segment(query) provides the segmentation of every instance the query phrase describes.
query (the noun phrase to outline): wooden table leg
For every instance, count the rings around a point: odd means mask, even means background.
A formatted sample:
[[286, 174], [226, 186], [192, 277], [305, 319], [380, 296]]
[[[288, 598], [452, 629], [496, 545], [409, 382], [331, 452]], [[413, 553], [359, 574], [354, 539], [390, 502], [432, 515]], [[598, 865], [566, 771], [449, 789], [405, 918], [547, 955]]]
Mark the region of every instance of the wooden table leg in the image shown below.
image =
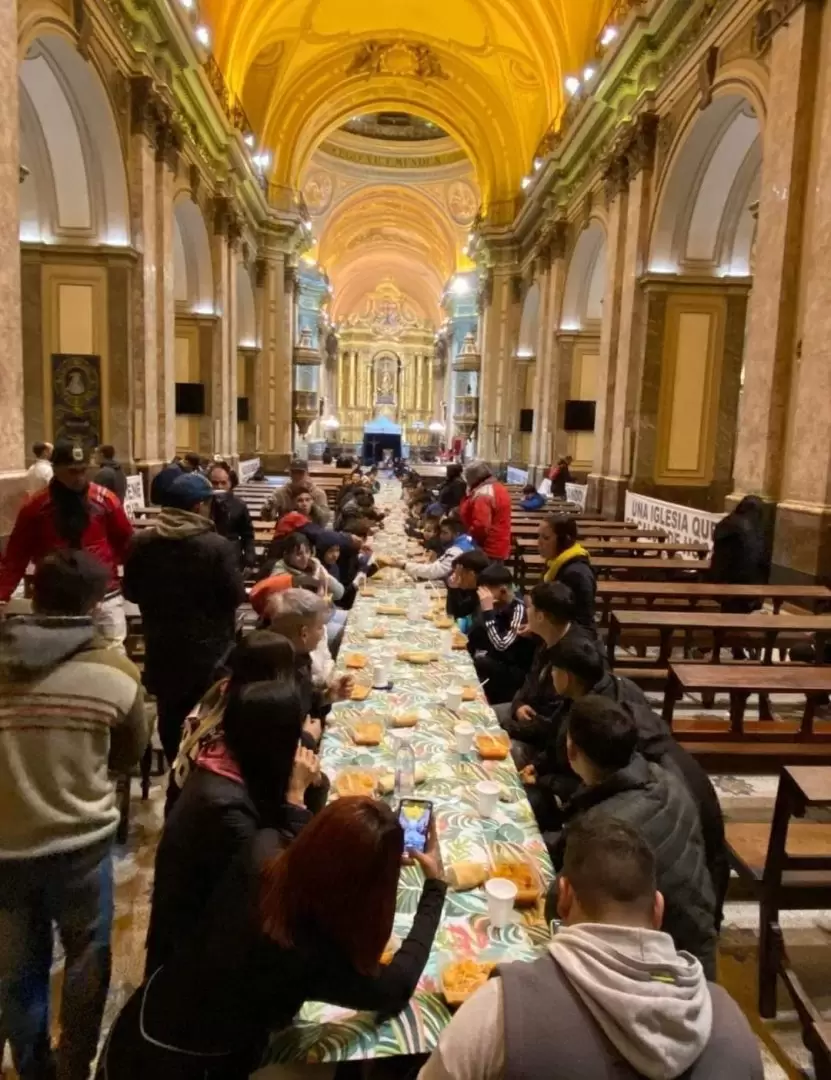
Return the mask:
[[749, 694], [742, 691], [732, 691], [730, 694], [730, 712], [731, 734], [739, 738], [743, 737], [743, 720], [746, 706]]
[[681, 690], [680, 683], [677, 676], [674, 671], [670, 671], [667, 681], [662, 713], [663, 719], [671, 731], [673, 727], [675, 701], [681, 696]]

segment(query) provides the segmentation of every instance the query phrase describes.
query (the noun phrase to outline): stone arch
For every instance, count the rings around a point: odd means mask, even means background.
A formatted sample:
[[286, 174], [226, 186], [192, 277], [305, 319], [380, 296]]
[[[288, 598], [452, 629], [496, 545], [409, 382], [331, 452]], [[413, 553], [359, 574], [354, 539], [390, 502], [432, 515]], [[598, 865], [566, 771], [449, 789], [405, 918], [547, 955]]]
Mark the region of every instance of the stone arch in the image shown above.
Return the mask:
[[524, 300], [519, 332], [517, 351], [519, 357], [528, 358], [536, 355], [539, 328], [540, 302], [541, 295], [539, 283], [535, 281], [528, 290]]
[[174, 254], [174, 295], [177, 306], [197, 314], [214, 314], [214, 289], [210, 242], [207, 227], [200, 207], [187, 195], [179, 195], [174, 204], [173, 250]]
[[56, 32], [43, 32], [32, 40], [20, 65], [20, 162], [29, 173], [21, 186], [20, 233], [21, 241], [55, 243], [66, 242], [129, 246], [131, 239], [130, 218], [123, 152], [111, 103], [99, 75], [65, 36]]
[[734, 87], [725, 87], [706, 110], [694, 112], [685, 126], [668, 163], [659, 190], [650, 243], [649, 268], [652, 273], [694, 273], [721, 276], [748, 276], [751, 268], [751, 254], [755, 223], [750, 207], [758, 197], [762, 155], [762, 129], [755, 105], [746, 94]]
[[567, 331], [579, 331], [598, 326], [602, 318], [606, 279], [606, 233], [601, 223], [595, 219], [581, 233], [572, 252], [565, 287], [560, 329]]
[[256, 309], [254, 292], [250, 272], [243, 262], [238, 262], [237, 267], [237, 287], [236, 291], [237, 305], [237, 346], [249, 348], [257, 345]]

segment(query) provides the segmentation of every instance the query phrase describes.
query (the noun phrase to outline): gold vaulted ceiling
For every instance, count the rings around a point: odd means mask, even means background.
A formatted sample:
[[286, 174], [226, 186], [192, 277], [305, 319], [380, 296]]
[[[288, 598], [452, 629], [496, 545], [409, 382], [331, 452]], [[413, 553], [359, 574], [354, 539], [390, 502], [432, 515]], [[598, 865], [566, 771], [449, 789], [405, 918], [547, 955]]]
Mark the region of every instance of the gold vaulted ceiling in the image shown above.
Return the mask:
[[274, 154], [274, 182], [296, 187], [313, 152], [327, 134], [354, 115], [395, 109], [425, 117], [456, 138], [473, 162], [486, 209], [514, 198], [542, 136], [561, 111], [564, 74], [578, 70], [592, 53], [594, 40], [611, 6], [611, 0], [204, 0], [203, 9], [213, 30], [215, 50], [231, 90], [239, 95], [264, 146]]

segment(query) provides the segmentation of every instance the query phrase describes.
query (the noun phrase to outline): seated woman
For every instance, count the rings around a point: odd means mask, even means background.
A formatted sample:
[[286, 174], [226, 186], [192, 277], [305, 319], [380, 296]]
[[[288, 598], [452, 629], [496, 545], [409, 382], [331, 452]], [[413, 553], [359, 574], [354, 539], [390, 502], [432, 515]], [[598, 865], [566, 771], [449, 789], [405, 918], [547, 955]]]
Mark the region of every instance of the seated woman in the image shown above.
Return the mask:
[[211, 516], [217, 532], [233, 542], [238, 548], [241, 568], [253, 567], [256, 562], [254, 529], [250, 513], [245, 503], [233, 493], [238, 484], [237, 474], [224, 462], [216, 462], [210, 466], [208, 476], [215, 493], [211, 508]]
[[148, 938], [147, 975], [152, 974], [193, 931], [230, 862], [262, 827], [279, 830], [283, 845], [299, 833], [311, 816], [305, 805], [305, 791], [318, 775], [319, 761], [311, 751], [300, 746], [305, 715], [300, 694], [292, 680], [251, 683], [234, 690], [228, 698], [223, 717], [223, 729], [226, 752], [222, 771], [196, 764], [167, 820], [157, 852]]
[[[282, 543], [282, 559], [273, 566], [272, 574], [288, 573], [295, 579], [310, 576], [318, 581], [320, 595], [333, 602], [342, 599], [345, 591], [340, 579], [328, 571], [326, 567], [313, 556], [308, 539], [301, 533], [292, 533]], [[327, 621], [327, 640], [332, 656], [336, 658], [342, 641], [347, 619], [347, 612], [333, 608]]]
[[290, 1024], [303, 1003], [312, 1000], [394, 1016], [406, 1006], [424, 969], [439, 922], [446, 893], [434, 834], [424, 855], [410, 853], [426, 879], [409, 935], [388, 964], [381, 961], [392, 931], [405, 836], [395, 813], [381, 801], [346, 797], [329, 804], [286, 851], [281, 852], [279, 838], [268, 829], [235, 861], [194, 934], [135, 992], [117, 1018], [99, 1063], [98, 1080], [228, 1080], [247, 1076], [259, 1065], [268, 1034]]

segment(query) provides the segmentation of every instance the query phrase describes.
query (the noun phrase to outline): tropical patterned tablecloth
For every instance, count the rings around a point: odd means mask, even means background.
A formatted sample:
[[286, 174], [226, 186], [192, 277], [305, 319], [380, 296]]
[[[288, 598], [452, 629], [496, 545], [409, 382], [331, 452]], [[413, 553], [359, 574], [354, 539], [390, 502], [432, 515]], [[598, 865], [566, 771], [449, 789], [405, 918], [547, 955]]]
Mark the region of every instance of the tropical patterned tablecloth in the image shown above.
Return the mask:
[[[426, 710], [411, 737], [418, 772], [423, 770], [426, 778], [417, 786], [416, 797], [432, 800], [444, 866], [463, 861], [492, 864], [502, 858], [523, 858], [535, 865], [545, 891], [553, 876], [550, 861], [512, 761], [482, 763], [475, 751], [463, 757], [457, 754], [453, 729], [459, 719], [443, 705], [447, 689], [454, 685], [477, 687], [477, 700], [462, 705], [461, 718], [470, 721], [479, 732], [500, 730], [477, 682], [473, 665], [466, 650], [442, 654], [443, 633], [420, 613], [417, 619], [377, 615], [378, 603], [410, 609], [414, 595], [434, 588], [405, 581], [403, 573], [388, 569], [370, 583], [376, 595], [359, 598], [351, 614], [340, 656], [341, 667], [352, 651], [370, 658], [366, 670], [357, 673], [357, 682], [370, 683], [373, 662], [390, 662], [391, 691], [373, 691], [363, 703], [342, 703], [334, 708], [323, 744], [323, 767], [333, 781], [342, 769], [369, 769], [382, 775], [394, 772], [396, 733], [388, 728], [381, 746], [369, 749], [354, 746], [350, 733], [351, 720], [389, 717], [397, 711]], [[439, 975], [444, 963], [463, 958], [497, 961], [532, 960], [550, 938], [540, 906], [516, 913], [511, 924], [500, 932], [489, 927], [484, 889], [448, 893], [442, 920], [427, 967], [412, 1002], [401, 1015], [380, 1025], [373, 1014], [359, 1013], [317, 1003], [307, 1003], [293, 1027], [272, 1036], [268, 1061], [321, 1063], [431, 1052], [451, 1015], [440, 992]], [[400, 940], [407, 936], [421, 892], [423, 878], [416, 867], [402, 869], [394, 931]], [[402, 555], [406, 548], [398, 486], [389, 483], [381, 494], [393, 509], [384, 532], [377, 537], [376, 551]], [[495, 779], [503, 789], [495, 818], [487, 820], [478, 816], [475, 786], [481, 779]], [[402, 650], [426, 650], [440, 655], [436, 661], [422, 667], [395, 659]], [[382, 639], [367, 638], [367, 631], [383, 627], [387, 635]]]

